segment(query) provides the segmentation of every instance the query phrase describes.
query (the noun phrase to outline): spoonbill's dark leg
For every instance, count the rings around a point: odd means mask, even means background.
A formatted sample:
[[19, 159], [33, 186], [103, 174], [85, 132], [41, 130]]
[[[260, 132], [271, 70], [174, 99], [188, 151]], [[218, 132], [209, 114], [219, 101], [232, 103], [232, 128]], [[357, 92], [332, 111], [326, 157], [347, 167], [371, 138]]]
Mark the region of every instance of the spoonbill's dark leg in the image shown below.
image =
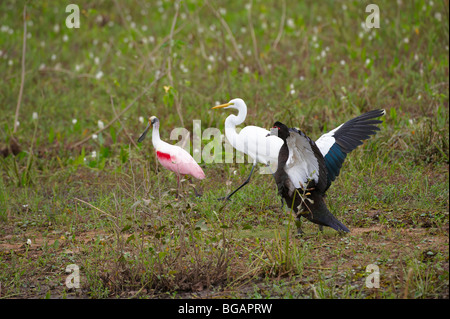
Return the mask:
[[243, 184], [242, 184], [235, 190], [231, 193], [225, 197], [220, 198], [217, 200], [229, 200], [233, 194], [234, 194], [244, 186], [249, 183], [251, 177], [253, 172], [256, 165], [256, 162], [255, 162], [252, 167], [250, 174], [246, 180], [245, 180]]
[[175, 174], [177, 175], [177, 188], [176, 199], [180, 198], [179, 197], [180, 183], [180, 175], [179, 173]]

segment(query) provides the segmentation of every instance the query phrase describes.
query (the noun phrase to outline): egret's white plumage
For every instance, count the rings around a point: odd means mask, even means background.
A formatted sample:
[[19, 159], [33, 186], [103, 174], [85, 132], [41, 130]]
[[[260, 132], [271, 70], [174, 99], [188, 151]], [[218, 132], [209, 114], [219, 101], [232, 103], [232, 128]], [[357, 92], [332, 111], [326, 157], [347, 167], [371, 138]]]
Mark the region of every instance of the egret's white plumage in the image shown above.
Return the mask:
[[253, 126], [246, 126], [238, 133], [235, 128], [245, 121], [247, 113], [247, 107], [244, 101], [240, 98], [236, 98], [224, 104], [213, 107], [213, 109], [222, 108], [239, 110], [237, 115], [232, 114], [228, 116], [225, 121], [225, 135], [230, 144], [237, 150], [250, 156], [253, 160], [253, 166], [250, 174], [246, 181], [238, 188], [226, 197], [227, 200], [237, 191], [249, 182], [250, 178], [257, 163], [261, 163], [266, 165], [278, 163], [278, 156], [280, 149], [283, 144], [282, 140], [276, 136], [268, 136], [271, 132], [261, 127]]
[[225, 121], [225, 135], [232, 146], [239, 151], [248, 155], [254, 160], [254, 163], [261, 163], [266, 165], [270, 163], [277, 163], [279, 151], [283, 144], [282, 140], [276, 136], [267, 136], [271, 132], [263, 128], [255, 126], [246, 126], [237, 134], [236, 127], [245, 121], [247, 113], [247, 107], [244, 101], [240, 98], [236, 98], [225, 104], [213, 107], [213, 109], [217, 108], [234, 109], [239, 110], [237, 115], [232, 114], [228, 116]]

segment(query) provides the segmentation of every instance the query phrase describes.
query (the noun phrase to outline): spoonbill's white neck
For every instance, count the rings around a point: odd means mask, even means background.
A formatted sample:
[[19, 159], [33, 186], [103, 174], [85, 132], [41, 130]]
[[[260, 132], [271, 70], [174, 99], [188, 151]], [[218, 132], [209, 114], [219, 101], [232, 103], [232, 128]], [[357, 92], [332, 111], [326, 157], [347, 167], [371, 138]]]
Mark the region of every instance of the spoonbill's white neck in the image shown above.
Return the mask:
[[155, 148], [159, 145], [161, 141], [159, 131], [159, 122], [153, 125], [152, 136], [152, 143]]

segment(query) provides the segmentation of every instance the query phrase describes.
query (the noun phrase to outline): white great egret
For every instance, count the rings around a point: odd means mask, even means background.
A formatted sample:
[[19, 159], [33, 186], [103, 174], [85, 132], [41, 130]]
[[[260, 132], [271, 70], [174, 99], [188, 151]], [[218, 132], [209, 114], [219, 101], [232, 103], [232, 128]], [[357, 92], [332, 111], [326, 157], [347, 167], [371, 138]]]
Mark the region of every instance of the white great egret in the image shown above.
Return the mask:
[[178, 146], [169, 144], [161, 140], [159, 132], [160, 123], [158, 117], [153, 116], [148, 119], [148, 124], [145, 130], [138, 139], [138, 142], [142, 142], [144, 139], [151, 126], [153, 126], [152, 137], [152, 143], [155, 149], [158, 161], [160, 162], [162, 166], [171, 171], [175, 172], [177, 175], [177, 198], [178, 194], [180, 181], [180, 175], [191, 175], [198, 179], [205, 179], [205, 174], [201, 168], [187, 151]]
[[253, 164], [249, 177], [238, 188], [224, 198], [227, 200], [250, 181], [253, 171], [257, 163], [261, 163], [267, 165], [278, 162], [278, 155], [283, 142], [281, 139], [275, 136], [266, 137], [270, 132], [263, 128], [255, 126], [245, 126], [238, 134], [236, 131], [236, 126], [242, 124], [246, 118], [247, 112], [247, 107], [244, 101], [240, 98], [236, 98], [224, 104], [213, 107], [212, 109], [224, 108], [225, 109], [235, 109], [239, 111], [237, 116], [233, 114], [228, 116], [225, 121], [225, 136], [233, 147], [237, 150], [250, 156], [253, 160]]
[[[293, 208], [298, 220], [302, 216], [319, 225], [320, 231], [324, 225], [330, 227], [338, 231], [349, 232], [348, 228], [339, 221], [328, 209], [324, 200], [325, 192], [338, 175], [347, 154], [363, 143], [367, 139], [376, 133], [380, 128], [374, 125], [382, 123], [382, 121], [374, 119], [385, 114], [385, 110], [374, 110], [361, 115], [341, 125], [335, 129], [323, 135], [315, 143], [301, 131], [295, 128], [289, 128], [280, 122], [276, 122], [270, 134], [279, 136], [284, 143], [280, 150], [277, 170], [274, 174], [279, 193], [284, 199], [289, 208]], [[297, 228], [298, 233], [302, 234], [301, 226]]]

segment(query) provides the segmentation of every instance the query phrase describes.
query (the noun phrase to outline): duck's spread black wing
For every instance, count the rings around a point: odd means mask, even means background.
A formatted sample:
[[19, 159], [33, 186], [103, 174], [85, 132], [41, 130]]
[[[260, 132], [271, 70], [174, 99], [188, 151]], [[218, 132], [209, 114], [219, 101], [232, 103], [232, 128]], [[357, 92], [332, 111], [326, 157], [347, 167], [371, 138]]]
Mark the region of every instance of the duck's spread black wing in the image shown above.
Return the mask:
[[306, 188], [310, 181], [314, 181], [314, 187], [320, 192], [324, 192], [327, 184], [327, 174], [324, 159], [316, 143], [307, 136], [301, 131], [295, 128], [289, 128], [290, 136], [285, 140], [289, 151], [289, 155], [284, 168], [295, 188]]
[[325, 164], [327, 171], [327, 185], [325, 191], [337, 177], [347, 154], [363, 143], [363, 141], [369, 138], [381, 129], [376, 125], [382, 123], [382, 121], [374, 119], [386, 114], [384, 109], [370, 111], [348, 121], [331, 131], [321, 136], [316, 142], [319, 149], [324, 158]]

